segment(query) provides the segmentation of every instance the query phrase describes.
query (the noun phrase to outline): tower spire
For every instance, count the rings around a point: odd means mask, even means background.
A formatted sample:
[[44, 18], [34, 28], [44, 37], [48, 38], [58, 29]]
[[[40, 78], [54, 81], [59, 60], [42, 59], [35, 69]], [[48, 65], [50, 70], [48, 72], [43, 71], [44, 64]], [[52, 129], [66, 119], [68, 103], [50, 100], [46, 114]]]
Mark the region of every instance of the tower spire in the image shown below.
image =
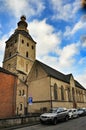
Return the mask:
[[28, 32], [28, 28], [27, 30], [28, 25], [26, 21], [26, 16], [24, 15], [23, 14], [20, 18], [20, 20], [17, 24], [18, 27], [17, 30], [23, 30], [27, 32]]

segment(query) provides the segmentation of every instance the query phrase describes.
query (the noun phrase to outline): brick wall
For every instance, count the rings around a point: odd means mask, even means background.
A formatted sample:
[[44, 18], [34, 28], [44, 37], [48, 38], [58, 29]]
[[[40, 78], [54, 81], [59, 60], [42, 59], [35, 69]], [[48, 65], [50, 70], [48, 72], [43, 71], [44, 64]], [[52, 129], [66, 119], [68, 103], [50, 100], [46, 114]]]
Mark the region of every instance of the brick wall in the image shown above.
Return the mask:
[[16, 98], [16, 76], [9, 74], [5, 74], [7, 73], [0, 72], [0, 118], [10, 117], [14, 115], [15, 113], [15, 109], [16, 105], [15, 107], [16, 100], [15, 102]]

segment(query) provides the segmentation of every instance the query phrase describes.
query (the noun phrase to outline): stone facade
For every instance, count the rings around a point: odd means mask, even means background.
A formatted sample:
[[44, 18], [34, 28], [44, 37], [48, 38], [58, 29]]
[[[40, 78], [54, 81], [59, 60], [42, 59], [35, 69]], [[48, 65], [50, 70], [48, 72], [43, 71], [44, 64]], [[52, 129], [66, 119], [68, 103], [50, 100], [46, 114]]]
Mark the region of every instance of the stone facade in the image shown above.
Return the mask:
[[[33, 102], [32, 106], [28, 105], [28, 112], [31, 106], [31, 111], [34, 112], [34, 111], [37, 112], [39, 111], [40, 112], [44, 110], [48, 110], [52, 107], [59, 107], [74, 108], [86, 107], [86, 91], [74, 78], [72, 74], [68, 75], [63, 75], [62, 72], [60, 76], [66, 76], [61, 78], [67, 78], [67, 80], [63, 81], [55, 77], [52, 77], [55, 75], [50, 75], [48, 71], [48, 69], [50, 69], [49, 71], [52, 71], [52, 67], [51, 70], [50, 67], [43, 64], [43, 66], [41, 66], [39, 61], [35, 61], [35, 62], [29, 74], [27, 82], [28, 84], [28, 96], [32, 96], [33, 98]], [[46, 67], [46, 69], [44, 68], [42, 67]], [[54, 71], [56, 71], [55, 69]], [[68, 78], [69, 76], [69, 80]]]
[[27, 75], [29, 72], [35, 60], [36, 56], [35, 52], [36, 46], [35, 47], [36, 43], [29, 34], [29, 31], [27, 29], [27, 24], [25, 20], [25, 18], [26, 17], [22, 16], [20, 21], [18, 23], [18, 27], [12, 35], [6, 42], [6, 45], [4, 58], [3, 63], [3, 68], [4, 68], [12, 72], [13, 72], [18, 75], [19, 79], [25, 80]]

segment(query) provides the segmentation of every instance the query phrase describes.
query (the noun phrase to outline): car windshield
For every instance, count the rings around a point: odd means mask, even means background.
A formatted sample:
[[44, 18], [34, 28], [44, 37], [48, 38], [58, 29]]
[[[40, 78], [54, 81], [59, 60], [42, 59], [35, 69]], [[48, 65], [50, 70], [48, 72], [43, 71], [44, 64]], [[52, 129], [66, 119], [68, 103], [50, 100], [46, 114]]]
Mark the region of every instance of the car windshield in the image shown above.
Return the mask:
[[57, 111], [57, 109], [50, 109], [49, 113], [56, 113]]
[[68, 110], [68, 112], [72, 112], [72, 110]]

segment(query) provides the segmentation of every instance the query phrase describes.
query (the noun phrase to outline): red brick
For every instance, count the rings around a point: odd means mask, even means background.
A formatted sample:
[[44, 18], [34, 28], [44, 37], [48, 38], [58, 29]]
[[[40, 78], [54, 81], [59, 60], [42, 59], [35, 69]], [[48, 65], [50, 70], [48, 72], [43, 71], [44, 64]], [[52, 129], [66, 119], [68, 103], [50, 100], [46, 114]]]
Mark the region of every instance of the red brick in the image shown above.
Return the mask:
[[16, 101], [16, 83], [17, 77], [13, 75], [4, 73], [2, 72], [0, 72], [0, 118], [10, 117], [15, 115]]

